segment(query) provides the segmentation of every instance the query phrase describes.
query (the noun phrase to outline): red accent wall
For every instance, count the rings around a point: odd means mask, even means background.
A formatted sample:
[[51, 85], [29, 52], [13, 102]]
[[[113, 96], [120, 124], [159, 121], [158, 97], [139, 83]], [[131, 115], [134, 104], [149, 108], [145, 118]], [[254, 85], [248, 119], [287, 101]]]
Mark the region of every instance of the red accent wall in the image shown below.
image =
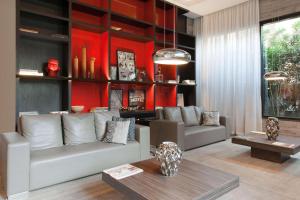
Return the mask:
[[95, 6], [101, 8], [106, 8], [107, 10], [108, 6], [108, 0], [77, 0], [80, 2], [92, 5], [93, 6]]
[[156, 96], [155, 98], [156, 106], [166, 107], [170, 106], [168, 107], [176, 106], [177, 102], [177, 93], [176, 86], [157, 86], [156, 89]]

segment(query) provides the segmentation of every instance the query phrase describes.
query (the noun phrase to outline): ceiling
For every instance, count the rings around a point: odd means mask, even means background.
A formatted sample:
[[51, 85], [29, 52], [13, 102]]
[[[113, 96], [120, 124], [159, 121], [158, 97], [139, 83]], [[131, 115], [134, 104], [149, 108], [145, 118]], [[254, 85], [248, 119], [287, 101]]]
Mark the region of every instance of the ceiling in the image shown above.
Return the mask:
[[190, 11], [195, 14], [189, 14], [191, 15], [190, 17], [196, 18], [196, 17], [205, 15], [222, 10], [223, 9], [231, 7], [247, 1], [249, 0], [167, 0], [167, 1], [184, 8]]

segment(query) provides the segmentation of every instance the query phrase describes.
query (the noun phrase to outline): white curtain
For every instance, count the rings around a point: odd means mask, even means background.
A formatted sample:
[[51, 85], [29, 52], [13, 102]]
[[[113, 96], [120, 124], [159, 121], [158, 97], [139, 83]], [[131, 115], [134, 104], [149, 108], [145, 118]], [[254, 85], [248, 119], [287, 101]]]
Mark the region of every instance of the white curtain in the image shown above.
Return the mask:
[[200, 104], [207, 110], [219, 110], [221, 115], [225, 115], [230, 117], [234, 133], [241, 134], [246, 133], [252, 130], [261, 130], [261, 76], [260, 43], [259, 8], [259, 0], [249, 0], [249, 1], [231, 8], [223, 10], [219, 12], [208, 15], [196, 20], [197, 50], [197, 66], [200, 70], [200, 84], [199, 88], [200, 92]]

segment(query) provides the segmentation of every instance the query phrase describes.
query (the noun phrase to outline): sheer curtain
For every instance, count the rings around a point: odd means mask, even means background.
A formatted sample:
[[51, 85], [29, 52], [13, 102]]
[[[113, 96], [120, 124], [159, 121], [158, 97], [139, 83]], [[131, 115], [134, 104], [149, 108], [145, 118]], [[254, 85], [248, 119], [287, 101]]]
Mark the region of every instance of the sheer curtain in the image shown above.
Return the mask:
[[213, 14], [208, 15], [196, 20], [197, 50], [197, 67], [199, 71], [200, 84], [199, 88], [200, 92], [200, 104], [207, 110], [218, 110], [223, 115], [229, 116], [231, 120], [233, 131], [238, 134], [246, 133], [252, 130], [261, 130], [261, 85], [260, 43], [259, 20], [259, 0], [250, 0], [247, 2], [239, 5]]

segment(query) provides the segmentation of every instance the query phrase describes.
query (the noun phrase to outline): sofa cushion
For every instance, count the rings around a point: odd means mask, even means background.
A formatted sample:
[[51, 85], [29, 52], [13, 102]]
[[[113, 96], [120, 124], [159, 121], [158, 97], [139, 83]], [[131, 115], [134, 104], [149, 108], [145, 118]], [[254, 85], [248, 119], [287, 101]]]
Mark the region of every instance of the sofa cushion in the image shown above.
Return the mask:
[[204, 107], [198, 106], [194, 106], [195, 111], [197, 119], [199, 124], [202, 124], [202, 112], [204, 111], [203, 108]]
[[112, 119], [112, 121], [130, 121], [128, 132], [128, 135], [127, 140], [130, 141], [135, 141], [135, 119], [134, 117], [130, 118], [122, 118], [113, 116]]
[[103, 140], [103, 142], [109, 143], [126, 144], [127, 144], [128, 130], [129, 130], [130, 120], [126, 120], [128, 121], [108, 121], [107, 124], [107, 128], [105, 136]]
[[29, 140], [31, 146], [31, 150], [38, 150], [56, 147], [62, 146], [63, 144], [62, 132], [61, 123], [61, 116], [56, 114], [47, 114], [43, 115], [25, 115], [21, 116], [22, 135]]
[[59, 183], [87, 176], [98, 173], [105, 169], [120, 165], [126, 163], [131, 163], [140, 160], [140, 145], [137, 141], [129, 142], [125, 145], [106, 143], [97, 141], [97, 142], [75, 145], [67, 145], [60, 147], [31, 152], [30, 175], [30, 190], [32, 190]]
[[220, 122], [219, 118], [220, 120], [219, 112], [217, 111], [210, 111], [206, 112], [203, 112], [203, 125], [210, 126], [220, 126]]
[[164, 110], [164, 116], [166, 120], [181, 122], [183, 122], [182, 118], [181, 111], [180, 107], [165, 107]]
[[164, 118], [163, 109], [161, 108], [159, 108], [155, 110], [155, 118], [158, 120], [163, 120]]
[[199, 121], [197, 120], [196, 113], [194, 107], [195, 106], [190, 106], [186, 107], [181, 107], [181, 110], [182, 116], [185, 126], [192, 126], [199, 125]]
[[112, 121], [112, 117], [114, 116], [116, 117], [120, 117], [120, 115], [119, 111], [105, 111], [101, 112], [98, 112], [94, 113], [95, 117], [95, 122], [96, 132], [97, 140], [102, 141], [104, 137], [106, 130], [107, 121]]
[[96, 137], [94, 121], [94, 116], [91, 112], [87, 114], [63, 114], [63, 120], [64, 134], [65, 144], [68, 145], [74, 145], [84, 143], [94, 142], [96, 141]]

